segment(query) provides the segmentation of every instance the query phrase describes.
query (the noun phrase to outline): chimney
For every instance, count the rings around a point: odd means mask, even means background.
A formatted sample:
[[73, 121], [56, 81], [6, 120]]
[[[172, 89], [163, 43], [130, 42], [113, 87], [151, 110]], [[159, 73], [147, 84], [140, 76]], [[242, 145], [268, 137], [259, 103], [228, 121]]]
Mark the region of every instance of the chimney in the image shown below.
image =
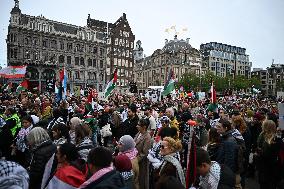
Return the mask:
[[126, 19], [126, 15], [127, 14], [123, 13], [123, 19]]
[[168, 39], [165, 39], [165, 46], [168, 42]]
[[186, 38], [186, 41], [189, 45], [189, 42], [190, 38]]

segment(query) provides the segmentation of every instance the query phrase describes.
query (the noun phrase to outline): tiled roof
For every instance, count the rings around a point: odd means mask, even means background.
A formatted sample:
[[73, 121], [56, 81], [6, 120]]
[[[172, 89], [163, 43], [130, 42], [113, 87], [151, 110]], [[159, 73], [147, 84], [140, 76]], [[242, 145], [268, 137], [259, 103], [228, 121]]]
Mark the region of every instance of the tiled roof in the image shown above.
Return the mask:
[[[97, 20], [93, 19], [90, 19], [90, 26], [93, 27], [91, 26], [102, 27], [106, 27], [107, 26], [107, 22]], [[108, 23], [108, 27], [113, 28], [114, 26], [114, 24], [110, 23]]]
[[58, 23], [54, 23], [54, 29], [59, 32], [67, 33], [76, 35], [77, 33], [78, 28], [74, 26], [70, 26], [63, 24]]

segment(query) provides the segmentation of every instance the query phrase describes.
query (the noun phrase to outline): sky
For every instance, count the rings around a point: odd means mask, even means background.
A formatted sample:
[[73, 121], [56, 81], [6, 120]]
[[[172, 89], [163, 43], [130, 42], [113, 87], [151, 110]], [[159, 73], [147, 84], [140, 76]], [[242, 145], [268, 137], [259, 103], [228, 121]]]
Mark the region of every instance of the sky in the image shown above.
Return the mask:
[[[154, 50], [163, 48], [165, 39], [173, 39], [174, 32], [165, 32], [166, 29], [175, 26], [177, 32], [179, 32], [178, 38], [183, 39], [190, 38], [190, 43], [193, 47], [199, 49], [201, 43], [217, 42], [236, 46], [246, 48], [246, 53], [250, 56], [250, 60], [253, 68], [265, 68], [270, 66], [273, 58], [275, 64], [284, 64], [284, 0], [173, 0], [110, 0], [20, 0], [20, 8], [22, 13], [35, 16], [42, 15], [49, 19], [85, 27], [88, 14], [91, 14], [91, 18], [114, 23], [125, 12], [136, 41], [141, 40], [144, 53], [148, 56], [152, 54]], [[10, 16], [10, 12], [14, 5], [14, 0], [0, 0], [0, 66], [6, 65], [7, 59], [7, 48], [6, 41]], [[182, 31], [185, 27], [188, 31]]]

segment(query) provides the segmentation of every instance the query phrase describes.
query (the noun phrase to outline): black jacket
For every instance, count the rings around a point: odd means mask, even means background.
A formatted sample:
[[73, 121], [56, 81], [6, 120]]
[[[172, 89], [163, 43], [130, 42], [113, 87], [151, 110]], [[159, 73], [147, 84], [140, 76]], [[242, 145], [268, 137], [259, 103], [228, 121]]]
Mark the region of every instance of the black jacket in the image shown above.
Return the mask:
[[220, 164], [224, 164], [230, 168], [233, 172], [236, 172], [237, 168], [237, 153], [236, 155], [237, 147], [237, 143], [235, 139], [232, 135], [233, 130], [229, 130], [231, 131], [227, 131], [221, 138], [221, 141], [216, 158], [216, 161]]
[[91, 183], [86, 187], [83, 189], [126, 189], [126, 188], [123, 177], [116, 171], [114, 170], [108, 173], [107, 173], [97, 180]]
[[129, 119], [129, 118], [125, 120], [122, 124], [121, 130], [122, 128], [121, 136], [119, 136], [119, 138], [124, 135], [130, 135], [133, 139], [138, 132], [137, 128], [136, 127], [138, 123], [139, 119], [139, 118], [136, 114], [135, 117], [131, 119]]
[[51, 142], [53, 141], [50, 140], [43, 143], [32, 152], [32, 159], [29, 170], [30, 181], [29, 188], [32, 189], [40, 189], [43, 176], [46, 164], [51, 157], [56, 151], [56, 145]]
[[221, 167], [220, 179], [218, 185], [217, 189], [234, 189], [235, 187], [236, 176], [235, 175], [232, 171], [231, 169], [224, 165], [220, 165]]

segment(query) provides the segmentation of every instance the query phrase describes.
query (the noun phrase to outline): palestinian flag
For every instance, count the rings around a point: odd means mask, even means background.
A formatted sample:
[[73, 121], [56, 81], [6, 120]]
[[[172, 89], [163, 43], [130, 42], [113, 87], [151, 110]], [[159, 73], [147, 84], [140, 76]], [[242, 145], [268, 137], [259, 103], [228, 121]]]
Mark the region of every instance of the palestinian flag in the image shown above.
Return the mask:
[[213, 81], [212, 82], [212, 83], [210, 91], [211, 94], [210, 99], [211, 103], [208, 107], [208, 109], [207, 107], [208, 111], [216, 112], [218, 111], [217, 100], [216, 96], [216, 92]]
[[89, 89], [88, 97], [87, 98], [87, 102], [85, 106], [85, 107], [88, 112], [89, 114], [89, 112], [93, 112], [93, 103], [94, 93], [93, 89]]
[[48, 184], [46, 188], [49, 189], [59, 188], [62, 189], [76, 189], [80, 187], [84, 182], [85, 180], [85, 176], [83, 172], [71, 165], [66, 165], [57, 169], [56, 173], [55, 174], [52, 178]]
[[26, 72], [26, 67], [28, 66], [9, 66], [0, 70], [0, 76], [4, 77], [5, 78], [23, 78], [25, 76]]
[[12, 92], [11, 91], [12, 87], [12, 83], [10, 82], [8, 83], [7, 83], [3, 86], [2, 87], [2, 91]]
[[212, 104], [216, 104], [216, 100], [217, 102], [216, 97], [216, 92], [213, 81], [211, 87], [210, 93], [211, 91], [211, 102]]
[[196, 137], [194, 133], [192, 133], [192, 139], [190, 145], [188, 145], [187, 163], [186, 180], [186, 188], [190, 188], [195, 182], [197, 178], [196, 161], [196, 144], [195, 137]]
[[164, 87], [164, 91], [162, 93], [163, 96], [166, 96], [172, 92], [175, 88], [175, 83], [173, 70], [171, 69], [167, 80]]
[[28, 80], [25, 80], [21, 83], [20, 83], [16, 90], [17, 94], [18, 93], [22, 91], [28, 90]]
[[116, 85], [118, 75], [117, 77], [117, 69], [115, 69], [113, 77], [109, 82], [105, 90], [105, 98], [107, 98], [111, 93], [114, 89]]

